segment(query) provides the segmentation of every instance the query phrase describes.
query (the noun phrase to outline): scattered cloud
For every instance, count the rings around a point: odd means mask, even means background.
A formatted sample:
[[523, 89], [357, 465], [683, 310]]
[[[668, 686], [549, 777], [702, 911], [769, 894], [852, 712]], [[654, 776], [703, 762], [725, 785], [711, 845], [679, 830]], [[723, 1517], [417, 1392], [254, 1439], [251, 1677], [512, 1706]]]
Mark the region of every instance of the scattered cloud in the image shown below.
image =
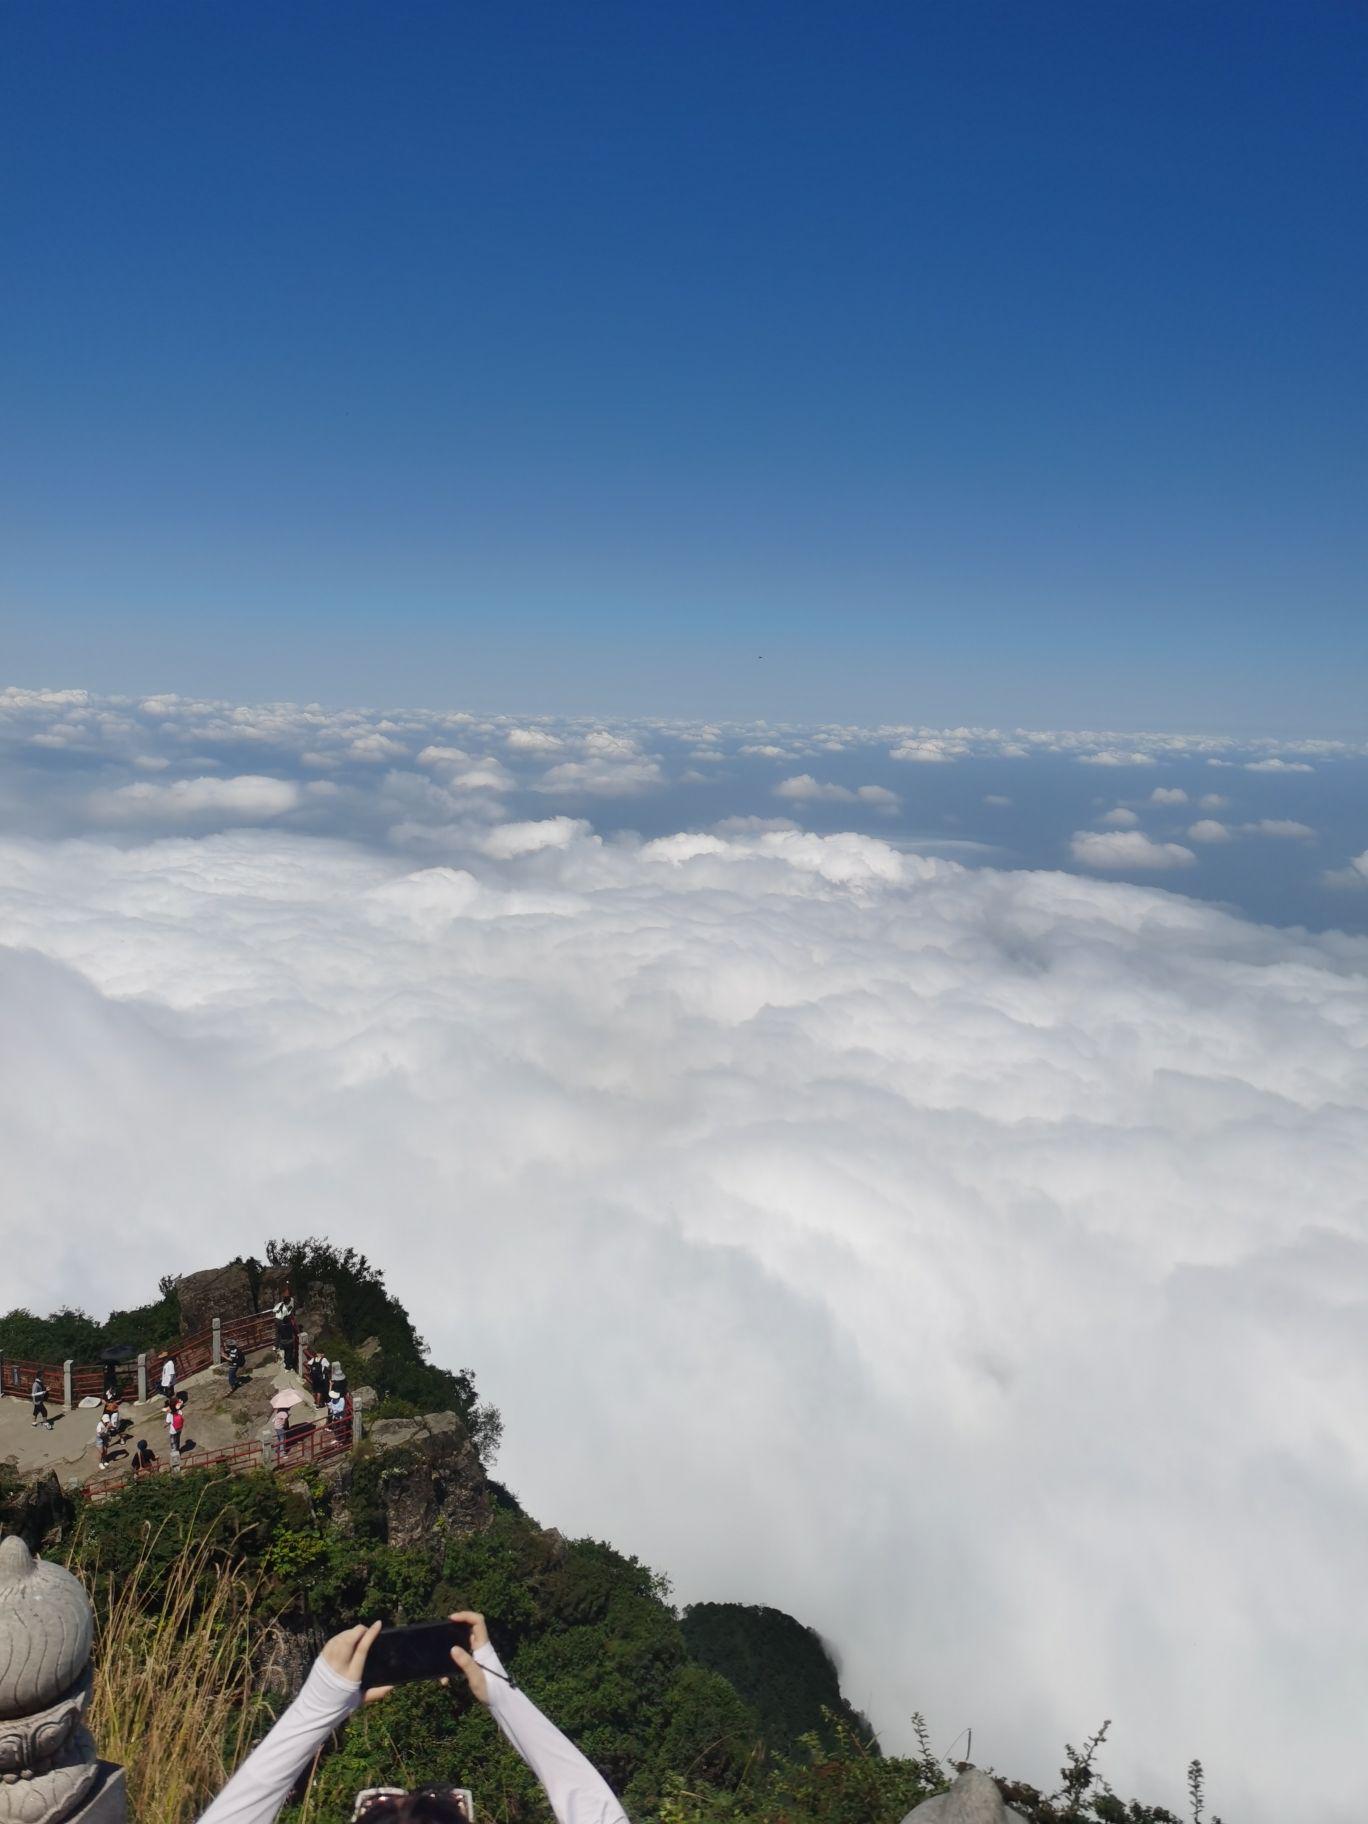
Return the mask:
[[1227, 843], [1232, 840], [1232, 833], [1228, 826], [1218, 820], [1208, 819], [1201, 819], [1189, 826], [1187, 833], [1189, 839], [1200, 844], [1212, 845]]
[[90, 804], [96, 816], [105, 821], [146, 820], [184, 821], [209, 817], [232, 822], [270, 820], [296, 808], [302, 801], [301, 787], [295, 782], [264, 775], [242, 775], [227, 778], [201, 777], [168, 783], [140, 782], [93, 793]]
[[1316, 832], [1311, 826], [1295, 820], [1266, 818], [1241, 825], [1243, 833], [1274, 838], [1307, 840], [1315, 838]]
[[1013, 802], [1011, 797], [999, 794], [985, 794], [982, 801], [987, 805], [997, 808], [1006, 808], [1011, 806]]
[[1217, 793], [1205, 793], [1199, 799], [1199, 807], [1206, 810], [1220, 810], [1228, 807], [1230, 800], [1224, 795]]
[[1072, 856], [1080, 865], [1093, 869], [1121, 871], [1143, 870], [1147, 871], [1168, 870], [1192, 864], [1196, 859], [1191, 850], [1171, 842], [1155, 842], [1139, 831], [1119, 831], [1106, 833], [1079, 831], [1071, 839]]
[[1138, 815], [1128, 807], [1118, 806], [1105, 813], [1098, 821], [1103, 825], [1111, 828], [1130, 829], [1137, 827], [1140, 821]]
[[1157, 805], [1176, 806], [1188, 804], [1189, 800], [1188, 794], [1183, 788], [1156, 787], [1150, 795], [1150, 802]]
[[1144, 766], [1151, 766], [1157, 763], [1153, 755], [1139, 751], [1123, 751], [1112, 749], [1106, 749], [1096, 752], [1077, 756], [1079, 763], [1103, 767]]
[[851, 803], [855, 801], [855, 794], [847, 788], [837, 784], [819, 782], [812, 775], [804, 773], [787, 778], [773, 788], [776, 797], [797, 801], [814, 801]]
[[1279, 757], [1268, 757], [1260, 760], [1245, 762], [1244, 769], [1256, 773], [1310, 773], [1315, 770], [1313, 766], [1305, 762], [1287, 761]]

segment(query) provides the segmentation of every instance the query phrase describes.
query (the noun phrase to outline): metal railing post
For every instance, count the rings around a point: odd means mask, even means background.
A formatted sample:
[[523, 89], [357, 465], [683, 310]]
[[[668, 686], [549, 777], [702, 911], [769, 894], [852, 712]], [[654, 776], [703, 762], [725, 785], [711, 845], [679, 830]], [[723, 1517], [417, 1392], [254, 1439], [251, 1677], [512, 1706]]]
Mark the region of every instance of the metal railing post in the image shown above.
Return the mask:
[[137, 1358], [137, 1370], [138, 1400], [140, 1404], [145, 1404], [148, 1399], [147, 1358], [146, 1353], [140, 1353]]
[[63, 1362], [63, 1398], [65, 1408], [69, 1410], [73, 1407], [73, 1362], [70, 1358]]
[[215, 1367], [221, 1364], [221, 1319], [217, 1316], [213, 1316], [212, 1322], [211, 1364]]

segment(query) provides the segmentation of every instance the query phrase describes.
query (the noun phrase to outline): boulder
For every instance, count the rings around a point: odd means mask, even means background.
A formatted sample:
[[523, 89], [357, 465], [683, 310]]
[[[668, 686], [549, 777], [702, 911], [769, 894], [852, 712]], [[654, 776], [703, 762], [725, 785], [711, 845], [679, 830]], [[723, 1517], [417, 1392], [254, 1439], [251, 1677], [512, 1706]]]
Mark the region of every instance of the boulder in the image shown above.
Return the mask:
[[379, 1402], [379, 1395], [373, 1387], [362, 1385], [354, 1389], [351, 1395], [353, 1406], [364, 1411], [375, 1407]]
[[382, 1346], [378, 1338], [372, 1335], [364, 1340], [359, 1346], [356, 1352], [360, 1359], [368, 1362], [381, 1352]]
[[225, 1319], [249, 1316], [255, 1309], [250, 1278], [246, 1266], [239, 1260], [224, 1266], [202, 1270], [182, 1277], [175, 1283], [182, 1335], [191, 1335], [209, 1327], [214, 1316]]
[[903, 1824], [913, 1824], [914, 1819], [922, 1824], [1009, 1824], [1022, 1815], [1006, 1806], [994, 1778], [982, 1770], [970, 1768], [962, 1772], [945, 1793], [927, 1799], [906, 1815]]

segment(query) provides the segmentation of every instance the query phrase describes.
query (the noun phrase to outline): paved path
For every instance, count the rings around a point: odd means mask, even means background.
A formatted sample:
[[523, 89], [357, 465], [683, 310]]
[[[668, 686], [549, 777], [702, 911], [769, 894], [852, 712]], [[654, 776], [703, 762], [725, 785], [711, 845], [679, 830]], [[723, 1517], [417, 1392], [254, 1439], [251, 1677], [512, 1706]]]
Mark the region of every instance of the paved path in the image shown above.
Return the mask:
[[[300, 1423], [320, 1417], [302, 1380], [279, 1364], [270, 1350], [249, 1357], [249, 1376], [232, 1395], [228, 1393], [225, 1369], [208, 1369], [177, 1384], [186, 1397], [184, 1436], [204, 1452], [271, 1436], [270, 1403], [273, 1394], [289, 1386], [303, 1394], [305, 1404], [296, 1410]], [[64, 1409], [49, 1400], [53, 1431], [32, 1427], [30, 1401], [0, 1396], [0, 1460], [11, 1457], [24, 1477], [53, 1468], [64, 1485], [100, 1473], [95, 1432], [100, 1407]], [[111, 1451], [111, 1473], [126, 1466], [133, 1443], [144, 1437], [164, 1465], [168, 1456], [162, 1401], [159, 1395], [145, 1403], [125, 1402], [120, 1409], [128, 1421], [121, 1444]], [[186, 1467], [194, 1463], [195, 1450], [184, 1451]]]

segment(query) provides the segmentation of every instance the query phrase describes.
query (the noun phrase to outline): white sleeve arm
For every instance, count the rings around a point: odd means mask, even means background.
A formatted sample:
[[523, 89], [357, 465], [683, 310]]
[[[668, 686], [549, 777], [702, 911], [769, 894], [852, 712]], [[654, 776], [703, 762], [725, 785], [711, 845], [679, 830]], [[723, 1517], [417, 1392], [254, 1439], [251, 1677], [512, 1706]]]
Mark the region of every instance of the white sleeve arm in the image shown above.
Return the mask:
[[300, 1693], [201, 1816], [200, 1824], [272, 1824], [299, 1774], [326, 1737], [361, 1703], [361, 1688], [335, 1674], [321, 1659], [317, 1659]]
[[[490, 1709], [501, 1731], [540, 1780], [559, 1824], [630, 1824], [625, 1812], [605, 1781], [585, 1756], [536, 1708], [526, 1694], [505, 1682], [503, 1675], [487, 1679]], [[492, 1645], [485, 1644], [473, 1654], [478, 1663], [492, 1673], [503, 1674], [503, 1667]]]

